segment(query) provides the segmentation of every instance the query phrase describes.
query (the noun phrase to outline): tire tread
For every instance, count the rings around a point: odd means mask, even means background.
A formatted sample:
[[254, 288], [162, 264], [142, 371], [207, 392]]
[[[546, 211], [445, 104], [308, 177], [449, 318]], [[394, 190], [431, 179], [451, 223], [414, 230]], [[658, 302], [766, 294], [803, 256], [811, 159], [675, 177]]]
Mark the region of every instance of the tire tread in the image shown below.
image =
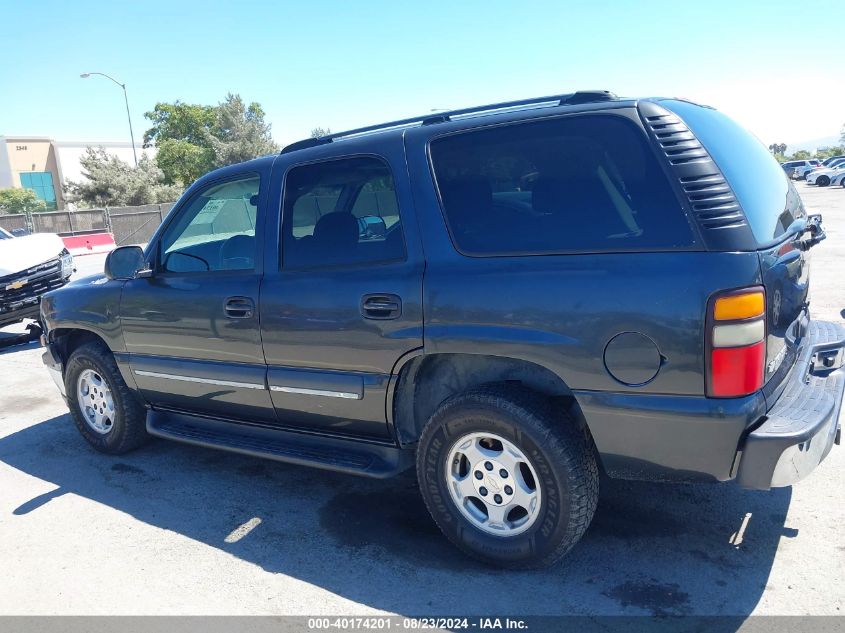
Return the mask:
[[[523, 569], [549, 566], [560, 560], [581, 538], [586, 531], [595, 513], [599, 492], [599, 472], [592, 436], [568, 412], [555, 410], [546, 396], [515, 385], [488, 385], [475, 388], [449, 398], [439, 406], [423, 428], [419, 445], [426, 446], [442, 420], [447, 419], [451, 411], [470, 402], [493, 407], [505, 413], [511, 418], [519, 421], [518, 426], [529, 427], [550, 457], [563, 467], [568, 476], [568, 488], [570, 495], [569, 520], [565, 535], [549, 553], [524, 561], [496, 561], [495, 565], [513, 569]], [[427, 497], [423, 494], [428, 509], [441, 531], [461, 550], [473, 557], [487, 563], [491, 562], [451, 536], [439, 520]], [[417, 456], [417, 480], [424, 481], [424, 460]]]
[[102, 343], [88, 342], [75, 349], [69, 357], [65, 372], [66, 377], [70, 374], [73, 364], [86, 357], [95, 364], [106, 370], [108, 374], [109, 385], [116, 396], [115, 401], [122, 419], [122, 432], [111, 442], [100, 442], [92, 441], [93, 435], [83, 417], [75, 398], [75, 385], [66, 384], [69, 408], [76, 427], [95, 449], [101, 452], [118, 455], [132, 451], [149, 441], [150, 437], [146, 430], [146, 411], [139, 401], [135, 393], [127, 386], [120, 373], [113, 355]]

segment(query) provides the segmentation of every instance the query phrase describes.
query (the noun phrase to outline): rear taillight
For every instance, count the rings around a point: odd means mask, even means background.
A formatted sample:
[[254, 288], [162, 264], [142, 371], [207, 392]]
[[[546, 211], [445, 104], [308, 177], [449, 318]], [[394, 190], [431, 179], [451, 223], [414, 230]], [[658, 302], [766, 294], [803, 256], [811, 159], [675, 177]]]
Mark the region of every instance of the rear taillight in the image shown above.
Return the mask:
[[752, 393], [763, 387], [766, 350], [765, 292], [762, 286], [720, 293], [714, 296], [708, 304], [707, 327], [707, 396], [712, 397], [741, 397]]

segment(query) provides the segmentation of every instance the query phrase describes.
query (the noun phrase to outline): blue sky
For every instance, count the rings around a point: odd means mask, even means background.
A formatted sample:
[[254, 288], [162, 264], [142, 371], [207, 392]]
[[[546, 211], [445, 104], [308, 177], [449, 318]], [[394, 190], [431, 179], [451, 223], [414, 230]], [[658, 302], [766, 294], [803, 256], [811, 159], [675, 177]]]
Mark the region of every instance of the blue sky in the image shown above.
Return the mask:
[[128, 135], [121, 90], [103, 78], [79, 79], [80, 72], [108, 72], [127, 84], [137, 139], [148, 126], [142, 115], [158, 101], [218, 102], [230, 91], [261, 103], [280, 144], [306, 136], [315, 125], [338, 130], [448, 108], [591, 88], [609, 89], [623, 96], [665, 95], [691, 98], [718, 107], [751, 129], [765, 142], [796, 142], [837, 136], [845, 120], [845, 84], [841, 64], [825, 62], [825, 53], [838, 53], [842, 26], [841, 16], [827, 20], [801, 16], [808, 7], [794, 0], [675, 2], [594, 0], [586, 2], [456, 2], [333, 2], [314, 0], [295, 2], [145, 0], [141, 2], [78, 0], [73, 2], [0, 0], [4, 20], [0, 45], [0, 135], [33, 134], [64, 140], [124, 140]]

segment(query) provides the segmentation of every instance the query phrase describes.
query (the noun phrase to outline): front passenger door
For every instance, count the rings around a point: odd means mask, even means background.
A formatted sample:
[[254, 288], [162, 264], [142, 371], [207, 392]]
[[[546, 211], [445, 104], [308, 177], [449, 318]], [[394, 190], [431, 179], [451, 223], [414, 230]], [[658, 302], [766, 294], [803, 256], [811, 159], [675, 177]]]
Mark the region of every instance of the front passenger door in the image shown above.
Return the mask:
[[260, 239], [260, 210], [266, 197], [264, 173], [245, 173], [209, 183], [195, 193], [174, 212], [152, 248], [153, 276], [126, 282], [121, 302], [121, 323], [133, 377], [146, 399], [155, 407], [232, 418], [262, 421], [275, 418], [266, 383], [266, 372], [259, 330], [258, 297], [261, 276]]

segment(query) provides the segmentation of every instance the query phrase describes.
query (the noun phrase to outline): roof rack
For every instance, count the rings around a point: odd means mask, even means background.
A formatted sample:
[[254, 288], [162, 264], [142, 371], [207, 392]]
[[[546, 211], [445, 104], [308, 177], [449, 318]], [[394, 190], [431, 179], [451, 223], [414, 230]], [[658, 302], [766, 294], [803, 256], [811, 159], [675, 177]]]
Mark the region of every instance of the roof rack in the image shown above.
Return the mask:
[[606, 90], [589, 90], [565, 94], [503, 102], [419, 116], [358, 128], [337, 133], [332, 133], [321, 137], [305, 139], [288, 145], [281, 150], [281, 154], [330, 143], [337, 139], [364, 134], [376, 131], [409, 126], [414, 124], [427, 125], [446, 122], [455, 117], [478, 113], [512, 109], [533, 105], [550, 104], [554, 106], [575, 105], [587, 103], [613, 100], [617, 98], [615, 94]]

